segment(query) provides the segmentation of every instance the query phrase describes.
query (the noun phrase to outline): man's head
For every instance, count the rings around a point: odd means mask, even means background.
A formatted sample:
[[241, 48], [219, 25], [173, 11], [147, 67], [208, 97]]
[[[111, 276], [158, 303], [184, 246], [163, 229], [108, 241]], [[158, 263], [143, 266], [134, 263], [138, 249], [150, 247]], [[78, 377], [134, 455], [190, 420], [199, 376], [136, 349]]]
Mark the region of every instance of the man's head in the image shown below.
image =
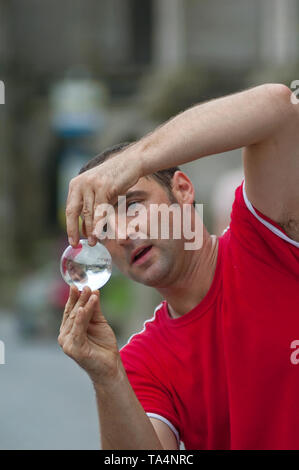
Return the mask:
[[[82, 167], [78, 174], [80, 174], [105, 162], [109, 158], [114, 156], [132, 144], [126, 141], [125, 143], [120, 143], [106, 149], [102, 152], [94, 157]], [[151, 178], [158, 182], [167, 192], [169, 196], [170, 202], [177, 202], [173, 194], [172, 189], [172, 178], [176, 171], [180, 171], [180, 167], [176, 166], [168, 169], [162, 170], [156, 172], [150, 175], [144, 177], [148, 179]], [[195, 208], [195, 201], [193, 201], [193, 205]]]
[[[188, 177], [177, 167], [159, 171], [151, 175], [143, 177], [131, 188], [126, 192], [126, 202], [127, 208], [137, 203], [142, 204], [147, 215], [139, 225], [139, 231], [146, 235], [141, 240], [130, 237], [130, 231], [128, 222], [125, 237], [113, 239], [106, 238], [101, 241], [108, 249], [116, 266], [127, 276], [138, 282], [158, 288], [168, 284], [183, 266], [184, 254], [184, 238], [174, 239], [170, 230], [170, 237], [166, 239], [160, 237], [156, 239], [150, 238], [150, 208], [154, 205], [164, 204], [168, 206], [175, 204], [180, 206], [184, 204], [192, 204], [195, 208], [194, 193], [194, 188]], [[122, 151], [131, 144], [123, 143], [107, 149], [93, 158], [80, 169], [80, 174], [103, 163], [110, 158], [117, 158]], [[147, 255], [138, 259], [132, 259], [135, 251], [144, 247], [149, 250]], [[130, 196], [134, 191], [134, 195]]]

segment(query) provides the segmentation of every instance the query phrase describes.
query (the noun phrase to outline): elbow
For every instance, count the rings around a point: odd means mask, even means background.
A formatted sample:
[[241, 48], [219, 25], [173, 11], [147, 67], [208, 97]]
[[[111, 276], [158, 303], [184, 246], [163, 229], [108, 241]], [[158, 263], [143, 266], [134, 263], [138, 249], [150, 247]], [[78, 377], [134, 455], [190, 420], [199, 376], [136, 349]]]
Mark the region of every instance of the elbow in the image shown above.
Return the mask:
[[273, 106], [280, 114], [283, 119], [290, 117], [290, 118], [294, 117], [295, 109], [295, 104], [299, 101], [294, 102], [294, 95], [291, 89], [287, 86], [283, 84], [277, 83], [270, 83], [264, 85], [265, 91], [270, 99]]
[[263, 85], [265, 87], [265, 91], [269, 94], [272, 100], [279, 104], [279, 103], [283, 104], [290, 105], [292, 104], [291, 97], [292, 97], [292, 93], [291, 89], [287, 86], [283, 84], [277, 83], [270, 83]]
[[275, 96], [280, 99], [290, 100], [290, 98], [292, 94], [292, 92], [289, 87], [283, 84], [279, 83], [268, 83], [264, 85], [263, 86], [274, 96]]

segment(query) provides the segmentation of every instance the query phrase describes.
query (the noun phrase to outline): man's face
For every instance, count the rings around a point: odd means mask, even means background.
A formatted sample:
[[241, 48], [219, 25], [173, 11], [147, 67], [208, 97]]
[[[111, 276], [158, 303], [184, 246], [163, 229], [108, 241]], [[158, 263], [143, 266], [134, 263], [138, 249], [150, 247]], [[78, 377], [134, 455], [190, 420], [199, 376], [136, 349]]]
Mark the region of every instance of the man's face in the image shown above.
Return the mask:
[[69, 259], [68, 261], [67, 259], [67, 269], [70, 276], [73, 281], [81, 282], [88, 279], [87, 278], [87, 277], [82, 265], [81, 265], [73, 260]]
[[[150, 216], [150, 209], [152, 204], [160, 205], [165, 203], [168, 207], [171, 203], [167, 190], [153, 179], [143, 177], [127, 192], [126, 201], [126, 208], [133, 210], [135, 203], [142, 204], [144, 208], [142, 213], [139, 211], [138, 220], [138, 232], [143, 234], [143, 238], [132, 239], [130, 236], [135, 230], [132, 229], [132, 222], [135, 217], [136, 220], [137, 213], [133, 216], [127, 216], [125, 223], [126, 231], [122, 237], [118, 237], [118, 224], [119, 226], [117, 205], [114, 207], [115, 211], [115, 239], [104, 239], [100, 242], [107, 248], [111, 255], [113, 262], [123, 274], [132, 279], [143, 284], [154, 287], [161, 287], [166, 286], [171, 277], [171, 273], [182, 261], [184, 253], [184, 240], [180, 239], [173, 239], [172, 234], [172, 223], [169, 227], [169, 235], [168, 239], [162, 239], [160, 229], [158, 232], [158, 240], [156, 237], [150, 238], [150, 225], [151, 221]], [[145, 254], [132, 259], [135, 250], [147, 247]]]

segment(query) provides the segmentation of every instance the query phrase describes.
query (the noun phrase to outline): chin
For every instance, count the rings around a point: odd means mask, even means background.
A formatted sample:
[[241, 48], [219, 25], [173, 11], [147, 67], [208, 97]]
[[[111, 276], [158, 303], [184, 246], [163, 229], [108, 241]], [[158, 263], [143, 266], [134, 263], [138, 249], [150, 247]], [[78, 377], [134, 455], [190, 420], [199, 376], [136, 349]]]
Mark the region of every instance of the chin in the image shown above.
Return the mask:
[[140, 283], [149, 287], [159, 288], [160, 287], [164, 284], [166, 279], [167, 279], [169, 271], [167, 269], [167, 272], [161, 272], [149, 273], [145, 273], [144, 276], [136, 277], [132, 278], [137, 282]]

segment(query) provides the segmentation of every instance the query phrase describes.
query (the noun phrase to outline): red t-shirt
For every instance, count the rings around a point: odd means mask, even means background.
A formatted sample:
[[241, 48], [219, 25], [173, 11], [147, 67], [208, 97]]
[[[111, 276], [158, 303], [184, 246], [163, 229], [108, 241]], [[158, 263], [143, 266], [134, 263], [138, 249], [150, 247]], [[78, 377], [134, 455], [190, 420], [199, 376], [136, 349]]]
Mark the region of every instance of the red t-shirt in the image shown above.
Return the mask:
[[219, 249], [216, 270], [212, 284], [204, 299], [195, 307], [180, 318], [172, 319], [169, 314], [166, 300], [158, 306], [152, 319], [146, 322], [143, 331], [133, 336], [121, 350], [121, 357], [129, 379], [135, 393], [147, 414], [166, 422], [187, 449], [299, 449], [299, 243], [289, 238], [280, 227], [251, 206], [242, 184], [236, 190], [229, 229], [219, 238]]

